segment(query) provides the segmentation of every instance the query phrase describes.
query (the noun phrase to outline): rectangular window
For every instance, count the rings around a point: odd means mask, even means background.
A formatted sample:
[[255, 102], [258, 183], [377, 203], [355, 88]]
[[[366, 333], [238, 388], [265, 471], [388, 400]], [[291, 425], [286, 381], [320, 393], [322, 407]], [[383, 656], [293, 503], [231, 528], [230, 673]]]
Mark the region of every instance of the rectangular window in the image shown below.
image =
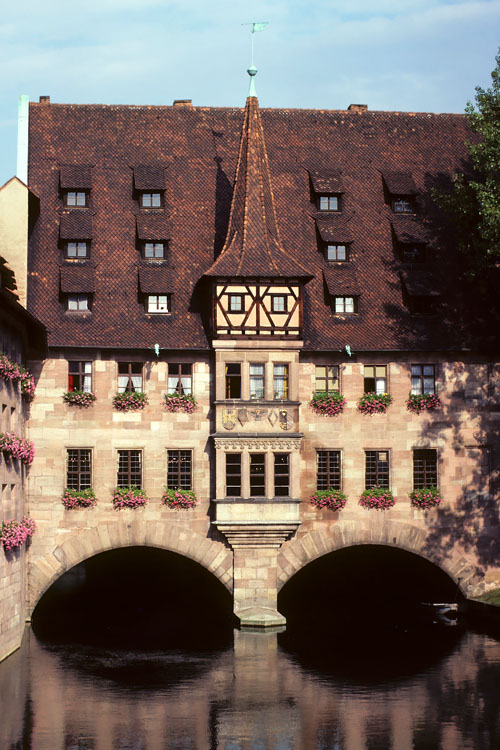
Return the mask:
[[167, 478], [167, 485], [168, 489], [174, 489], [192, 490], [192, 450], [167, 450], [168, 461]]
[[241, 497], [241, 453], [226, 453], [226, 497]]
[[264, 364], [250, 364], [250, 399], [263, 399], [265, 395], [265, 368]]
[[282, 399], [284, 400], [288, 399], [288, 387], [289, 383], [288, 368], [288, 364], [274, 364], [273, 369], [273, 384], [274, 400]]
[[68, 392], [77, 391], [92, 392], [92, 362], [68, 361]]
[[260, 497], [265, 496], [266, 492], [265, 485], [265, 453], [260, 453], [258, 454], [250, 454], [250, 493], [251, 497]]
[[241, 399], [241, 364], [237, 363], [228, 363], [225, 367], [225, 399]]
[[414, 209], [413, 202], [409, 198], [405, 197], [398, 196], [392, 199], [392, 209], [394, 213], [413, 213]]
[[290, 496], [289, 453], [274, 453], [274, 493], [276, 497], [281, 496]]
[[337, 245], [327, 244], [325, 253], [327, 261], [347, 261], [347, 245]]
[[387, 366], [370, 366], [364, 365], [364, 393], [370, 393], [383, 394], [388, 392], [387, 387]]
[[152, 313], [168, 313], [170, 310], [168, 295], [156, 295], [147, 295], [147, 302], [146, 306], [147, 312]]
[[437, 486], [437, 451], [433, 449], [415, 449], [413, 452], [413, 489], [419, 489], [432, 486]]
[[125, 363], [127, 362], [118, 362], [118, 393], [129, 392], [142, 392], [143, 388], [143, 380], [142, 373], [143, 365], [139, 362]]
[[272, 308], [272, 312], [287, 312], [287, 305], [288, 295], [272, 295], [271, 298]]
[[79, 490], [83, 490], [92, 487], [91, 468], [91, 449], [67, 449], [67, 464], [66, 487], [70, 489]]
[[334, 312], [337, 314], [351, 314], [357, 312], [357, 299], [353, 297], [334, 297]]
[[117, 486], [121, 487], [134, 486], [142, 489], [142, 452], [139, 450], [118, 450], [118, 461]]
[[229, 294], [229, 312], [244, 312], [245, 307], [244, 306], [244, 295], [238, 294]]
[[140, 204], [141, 208], [162, 208], [162, 193], [158, 192], [142, 192], [140, 195]]
[[67, 294], [67, 310], [70, 311], [83, 312], [89, 310], [89, 294]]
[[317, 365], [315, 368], [315, 393], [330, 393], [340, 390], [339, 373], [339, 365]]
[[169, 363], [168, 368], [168, 394], [191, 395], [192, 393], [192, 365], [189, 363]]
[[387, 488], [390, 486], [389, 481], [389, 453], [386, 449], [385, 451], [365, 451], [365, 488], [370, 489], [375, 486]]
[[402, 260], [406, 263], [421, 263], [425, 261], [425, 247], [421, 245], [402, 244], [401, 247]]
[[69, 258], [78, 259], [83, 259], [89, 257], [89, 243], [86, 241], [70, 241], [65, 244], [65, 257]]
[[77, 207], [79, 208], [88, 206], [88, 193], [85, 191], [66, 191], [64, 194], [64, 202], [67, 207]]
[[317, 452], [317, 490], [326, 490], [331, 488], [337, 490], [341, 490], [341, 452], [332, 450], [321, 450]]
[[165, 243], [161, 242], [145, 242], [143, 245], [143, 257], [147, 259], [165, 259]]
[[318, 206], [320, 211], [340, 211], [340, 194], [334, 195], [319, 195]]
[[429, 394], [435, 394], [435, 369], [434, 365], [419, 365], [411, 365], [411, 393], [416, 395]]

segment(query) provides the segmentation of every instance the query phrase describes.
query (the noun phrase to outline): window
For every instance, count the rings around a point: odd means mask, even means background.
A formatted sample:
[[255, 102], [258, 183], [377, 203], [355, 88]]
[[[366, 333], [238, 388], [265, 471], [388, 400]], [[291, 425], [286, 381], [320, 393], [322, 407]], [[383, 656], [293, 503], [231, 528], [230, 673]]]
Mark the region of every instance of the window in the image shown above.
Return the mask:
[[272, 295], [271, 298], [272, 312], [287, 312], [287, 307], [288, 295]]
[[407, 197], [397, 196], [392, 199], [392, 209], [394, 213], [414, 213], [414, 208], [413, 201]]
[[151, 294], [146, 296], [146, 309], [148, 313], [166, 313], [170, 312], [169, 297], [168, 295], [163, 295]]
[[341, 490], [341, 451], [331, 450], [319, 450], [317, 453], [317, 490], [326, 490], [330, 488], [337, 490]]
[[92, 362], [70, 361], [68, 363], [68, 391], [78, 391], [91, 392], [92, 388]]
[[189, 363], [169, 363], [168, 368], [168, 394], [191, 395], [192, 393], [192, 365]]
[[92, 487], [91, 474], [91, 449], [67, 449], [67, 463], [66, 484], [67, 488], [77, 490], [83, 490]]
[[273, 371], [273, 385], [274, 399], [288, 399], [288, 364], [274, 364]]
[[320, 195], [318, 198], [318, 207], [320, 211], [340, 211], [340, 194], [334, 194], [332, 195]]
[[340, 390], [339, 375], [339, 365], [317, 365], [315, 369], [315, 392], [320, 393], [324, 392], [329, 393]]
[[439, 298], [435, 296], [415, 296], [411, 295], [409, 302], [410, 309], [412, 314], [425, 315], [431, 315], [435, 313], [438, 305]]
[[139, 200], [140, 200], [140, 208], [161, 208], [163, 203], [162, 198], [163, 197], [161, 192], [141, 192]]
[[348, 260], [348, 249], [346, 245], [327, 244], [325, 250], [325, 257], [327, 261], [344, 261]]
[[265, 453], [260, 453], [258, 454], [250, 454], [250, 497], [265, 496], [266, 493], [265, 486]]
[[406, 263], [420, 263], [425, 261], [425, 245], [420, 245], [402, 244], [401, 246], [402, 260]]
[[263, 399], [265, 395], [265, 368], [264, 364], [250, 364], [250, 399]]
[[225, 398], [230, 399], [241, 399], [241, 365], [238, 363], [228, 363], [225, 367]]
[[419, 364], [421, 365], [411, 365], [411, 393], [418, 395], [435, 393], [435, 369], [434, 365]]
[[167, 482], [168, 489], [174, 489], [192, 490], [192, 450], [167, 450], [168, 459]]
[[413, 452], [413, 489], [419, 489], [432, 486], [437, 486], [437, 451], [433, 449], [415, 449]]
[[142, 363], [136, 362], [131, 363], [119, 362], [118, 365], [118, 393], [129, 392], [141, 392], [143, 388], [142, 367], [143, 367]]
[[118, 461], [117, 486], [121, 487], [134, 486], [142, 489], [142, 452], [139, 450], [118, 450]]
[[65, 191], [64, 196], [64, 202], [65, 206], [73, 208], [75, 207], [80, 208], [87, 207], [88, 205], [89, 195], [87, 191]]
[[387, 393], [387, 366], [370, 366], [364, 365], [364, 393], [373, 393], [382, 394]]
[[229, 312], [244, 312], [245, 309], [244, 304], [244, 295], [238, 294], [229, 294]]
[[351, 314], [357, 312], [357, 298], [353, 297], [333, 297], [333, 311], [337, 314]]
[[81, 294], [67, 294], [67, 310], [69, 311], [84, 312], [90, 310], [90, 296], [86, 293]]
[[166, 252], [166, 247], [164, 242], [144, 242], [143, 245], [143, 257], [147, 259], [164, 259]]
[[88, 258], [89, 256], [90, 243], [86, 241], [69, 241], [65, 243], [65, 257], [68, 258], [78, 259], [83, 258]]
[[370, 489], [374, 486], [384, 487], [389, 488], [389, 451], [365, 451], [365, 488]]
[[289, 483], [290, 485], [289, 468], [289, 453], [274, 453], [274, 494], [276, 497], [281, 496], [289, 496], [290, 492]]
[[226, 497], [241, 497], [241, 453], [226, 453]]

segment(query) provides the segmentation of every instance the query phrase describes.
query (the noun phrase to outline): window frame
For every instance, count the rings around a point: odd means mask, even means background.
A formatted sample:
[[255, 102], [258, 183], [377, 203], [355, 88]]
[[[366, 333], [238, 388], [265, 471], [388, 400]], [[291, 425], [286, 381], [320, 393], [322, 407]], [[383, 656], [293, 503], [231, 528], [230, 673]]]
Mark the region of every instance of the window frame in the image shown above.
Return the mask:
[[[273, 467], [274, 489], [274, 497], [290, 497], [290, 452], [275, 452], [273, 455]], [[279, 459], [284, 457], [287, 460], [281, 463]], [[281, 480], [286, 480], [286, 483]]]
[[[165, 315], [171, 313], [171, 294], [145, 294], [145, 310], [147, 314], [156, 315]], [[166, 309], [159, 309], [164, 305]]]
[[[92, 368], [92, 361], [72, 360], [68, 360], [68, 392], [80, 391], [92, 393], [92, 388], [93, 375]], [[74, 377], [78, 379], [78, 386], [75, 387]], [[87, 388], [85, 381], [87, 377], [89, 379], [88, 386]]]
[[[241, 362], [225, 362], [225, 399], [235, 400], [236, 399], [241, 399], [242, 395], [242, 371]], [[238, 372], [229, 372], [229, 367], [238, 368]], [[232, 395], [232, 389], [235, 388], [234, 395]]]
[[[144, 392], [144, 366], [143, 362], [123, 361], [117, 362], [118, 384], [118, 393], [137, 392], [139, 393]], [[140, 374], [141, 383], [140, 388], [136, 388], [132, 381], [133, 377], [137, 377]], [[126, 386], [120, 385], [120, 377], [126, 377], [128, 378]], [[127, 366], [127, 372], [120, 372], [120, 368], [124, 369]], [[140, 367], [140, 373], [136, 372]], [[135, 372], [132, 370], [136, 368]]]
[[[363, 364], [363, 393], [374, 393], [380, 395], [384, 393], [388, 393], [388, 365], [381, 365]], [[384, 380], [384, 391], [377, 387], [377, 380]], [[373, 380], [374, 382], [373, 389], [367, 385], [367, 380]], [[385, 373], [383, 376], [377, 372], [377, 368], [384, 369]], [[373, 375], [367, 375], [367, 368], [373, 368]]]
[[[285, 314], [288, 313], [288, 296], [290, 295], [284, 294], [271, 294], [271, 313], [281, 313]], [[283, 309], [277, 309], [276, 305], [278, 300], [283, 299]]]
[[[225, 455], [225, 497], [242, 497], [242, 453], [226, 452]], [[228, 488], [240, 489], [237, 493], [228, 492]], [[235, 471], [228, 471], [228, 466], [235, 466], [237, 470]], [[234, 480], [238, 479], [240, 480], [235, 482]]]
[[[415, 364], [411, 364], [410, 369], [410, 376], [411, 382], [410, 393], [413, 395], [436, 394], [436, 367], [434, 364], [426, 363], [417, 363]], [[425, 380], [432, 380], [432, 390], [425, 390]], [[432, 368], [432, 375], [425, 373], [425, 368]], [[413, 372], [416, 368], [420, 368], [420, 373]], [[418, 388], [416, 384], [417, 379], [419, 383]]]
[[[127, 487], [134, 486], [139, 489], [143, 489], [143, 462], [142, 449], [117, 449], [117, 474], [116, 478], [118, 487]], [[138, 464], [139, 468], [134, 470], [132, 467], [133, 459], [134, 458], [133, 454], [135, 454], [138, 459]], [[121, 469], [121, 457], [126, 458], [126, 470]], [[131, 480], [134, 474], [139, 476], [139, 483]], [[125, 477], [126, 481], [123, 481]]]
[[[342, 194], [332, 192], [330, 193], [324, 192], [317, 194], [317, 210], [326, 213], [337, 213], [341, 212], [342, 208]], [[336, 207], [331, 207], [331, 202], [335, 200], [336, 202]], [[328, 200], [328, 207], [324, 207], [324, 202]]]
[[[165, 260], [167, 251], [167, 245], [169, 244], [164, 241], [156, 241], [146, 240], [141, 243], [141, 254], [143, 259], [148, 261]], [[148, 245], [153, 246], [153, 255], [147, 255], [146, 250]], [[156, 252], [157, 246], [161, 246], [161, 255], [157, 255]]]
[[[358, 296], [337, 295], [332, 297], [332, 311], [334, 315], [353, 315], [357, 314], [358, 310]], [[346, 305], [349, 300], [352, 304], [352, 310], [346, 310]], [[342, 300], [342, 310], [337, 310], [337, 304]]]
[[414, 242], [412, 243], [400, 243], [400, 255], [403, 263], [412, 264], [418, 264], [425, 263], [426, 259], [426, 247], [425, 243], [420, 243]]
[[[249, 480], [250, 496], [251, 498], [260, 497], [266, 497], [266, 453], [260, 452], [249, 452]], [[254, 461], [257, 457], [259, 461]]]
[[[187, 490], [193, 490], [193, 453], [192, 449], [167, 449], [167, 488], [174, 490], [178, 489]], [[174, 472], [174, 464], [176, 467]]]
[[[370, 489], [375, 486], [390, 489], [391, 482], [390, 469], [390, 452], [387, 448], [382, 450], [365, 450], [365, 489]], [[387, 457], [385, 461], [380, 458], [383, 454]], [[369, 480], [369, 476], [374, 477], [374, 481]], [[387, 463], [387, 467], [380, 466]]]
[[[73, 239], [65, 241], [64, 246], [64, 258], [70, 260], [76, 261], [89, 259], [90, 255], [90, 240], [79, 240]], [[69, 245], [75, 245], [75, 255], [71, 255], [69, 252]], [[83, 255], [79, 254], [79, 245], [85, 245], [85, 254]]]
[[331, 489], [338, 490], [342, 489], [342, 450], [320, 449], [316, 449], [316, 488], [318, 491]]
[[[227, 308], [228, 312], [233, 313], [245, 313], [245, 299], [246, 295], [241, 293], [228, 293], [228, 303]], [[239, 301], [239, 307], [233, 307], [233, 302], [237, 300]]]
[[[324, 248], [324, 253], [325, 259], [328, 263], [339, 262], [349, 262], [349, 243], [325, 243]], [[338, 258], [338, 250], [342, 248], [344, 253], [344, 258]], [[330, 250], [335, 249], [335, 257], [329, 257]]]
[[[265, 364], [260, 362], [254, 363], [250, 362], [249, 365], [249, 386], [250, 400], [261, 400], [265, 399]], [[252, 368], [260, 368], [261, 373], [252, 372]], [[254, 387], [257, 381], [261, 386]], [[255, 391], [255, 396], [253, 393], [253, 388]]]
[[[290, 370], [289, 363], [273, 363], [273, 400], [278, 400], [283, 401], [288, 400], [289, 396], [290, 376]], [[285, 369], [283, 373], [278, 373], [276, 369], [281, 367]], [[278, 384], [282, 384], [283, 387], [277, 388]]]
[[[437, 449], [414, 448], [412, 452], [413, 466], [413, 490], [422, 489], [426, 487], [434, 486], [438, 487], [438, 456]], [[420, 467], [417, 462], [421, 462], [424, 464]]]
[[[70, 313], [74, 313], [78, 314], [83, 313], [87, 313], [91, 311], [91, 301], [92, 295], [89, 293], [68, 293], [66, 296], [66, 311]], [[69, 305], [76, 305], [76, 307], [72, 307]]]
[[[164, 208], [164, 195], [163, 191], [155, 190], [144, 190], [139, 192], [139, 208], [146, 210], [156, 210]], [[159, 200], [158, 205], [153, 205], [153, 196], [158, 196]], [[150, 196], [151, 205], [145, 205], [145, 200], [147, 196]]]
[[[403, 194], [399, 195], [393, 194], [391, 197], [391, 209], [394, 214], [415, 214], [415, 203], [411, 196], [405, 195]], [[400, 204], [401, 208], [396, 207]]]
[[[92, 487], [92, 448], [66, 448], [66, 488], [78, 491], [88, 489]], [[71, 453], [75, 454], [76, 466], [75, 470], [70, 470]], [[85, 456], [82, 454], [87, 454], [87, 462], [85, 467]], [[74, 478], [70, 479], [70, 473]]]
[[[90, 190], [74, 189], [65, 189], [63, 192], [63, 203], [65, 208], [74, 209], [84, 209], [89, 207], [90, 203]], [[72, 195], [76, 196], [74, 197], [74, 203], [70, 202], [68, 198]], [[84, 202], [78, 202], [79, 198], [78, 196], [84, 196]]]
[[[328, 393], [341, 392], [340, 383], [340, 365], [334, 364], [315, 364], [315, 381], [314, 385], [315, 393]], [[318, 368], [325, 368], [325, 377], [318, 377]], [[318, 382], [322, 381], [324, 381], [326, 387], [322, 388], [318, 388]], [[329, 370], [334, 368], [338, 371], [336, 376], [329, 373]], [[338, 388], [330, 387], [330, 382], [337, 382]]]
[[[169, 362], [167, 366], [168, 367], [167, 380], [167, 394], [172, 395], [176, 394], [181, 395], [193, 395], [193, 368], [192, 363], [187, 363], [177, 362], [171, 363]], [[177, 382], [175, 386], [169, 382], [175, 378], [177, 378]]]

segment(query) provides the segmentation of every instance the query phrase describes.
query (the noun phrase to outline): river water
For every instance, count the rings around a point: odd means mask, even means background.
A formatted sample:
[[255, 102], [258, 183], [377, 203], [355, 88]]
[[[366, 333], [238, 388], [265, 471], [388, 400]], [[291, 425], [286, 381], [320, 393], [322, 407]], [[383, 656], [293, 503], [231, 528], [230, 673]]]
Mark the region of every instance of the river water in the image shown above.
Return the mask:
[[460, 624], [424, 622], [413, 628], [406, 625], [373, 625], [369, 618], [353, 627], [320, 630], [315, 625], [282, 633], [223, 632], [217, 644], [192, 643], [190, 647], [143, 649], [94, 644], [42, 641], [28, 628], [21, 649], [0, 665], [0, 746], [2, 750], [469, 750], [495, 750], [500, 747], [500, 639], [461, 628]]

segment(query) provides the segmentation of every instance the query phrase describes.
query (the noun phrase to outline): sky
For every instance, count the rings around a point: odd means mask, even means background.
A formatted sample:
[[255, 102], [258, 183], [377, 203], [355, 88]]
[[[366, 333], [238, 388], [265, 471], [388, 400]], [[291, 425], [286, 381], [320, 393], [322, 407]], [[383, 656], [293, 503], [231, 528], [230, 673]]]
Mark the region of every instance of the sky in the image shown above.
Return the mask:
[[363, 103], [373, 110], [463, 112], [467, 101], [474, 99], [476, 86], [489, 87], [500, 42], [500, 0], [254, 0], [250, 3], [237, 0], [87, 0], [82, 4], [55, 0], [3, 0], [0, 21], [0, 65], [2, 88], [0, 99], [0, 186], [16, 172], [18, 95], [27, 93], [33, 102], [48, 94], [53, 102], [170, 105], [174, 99], [192, 99], [194, 106], [243, 106], [248, 88], [247, 68], [251, 59], [250, 22], [270, 22], [264, 31], [254, 34], [257, 91], [261, 107], [343, 109], [352, 103]]

